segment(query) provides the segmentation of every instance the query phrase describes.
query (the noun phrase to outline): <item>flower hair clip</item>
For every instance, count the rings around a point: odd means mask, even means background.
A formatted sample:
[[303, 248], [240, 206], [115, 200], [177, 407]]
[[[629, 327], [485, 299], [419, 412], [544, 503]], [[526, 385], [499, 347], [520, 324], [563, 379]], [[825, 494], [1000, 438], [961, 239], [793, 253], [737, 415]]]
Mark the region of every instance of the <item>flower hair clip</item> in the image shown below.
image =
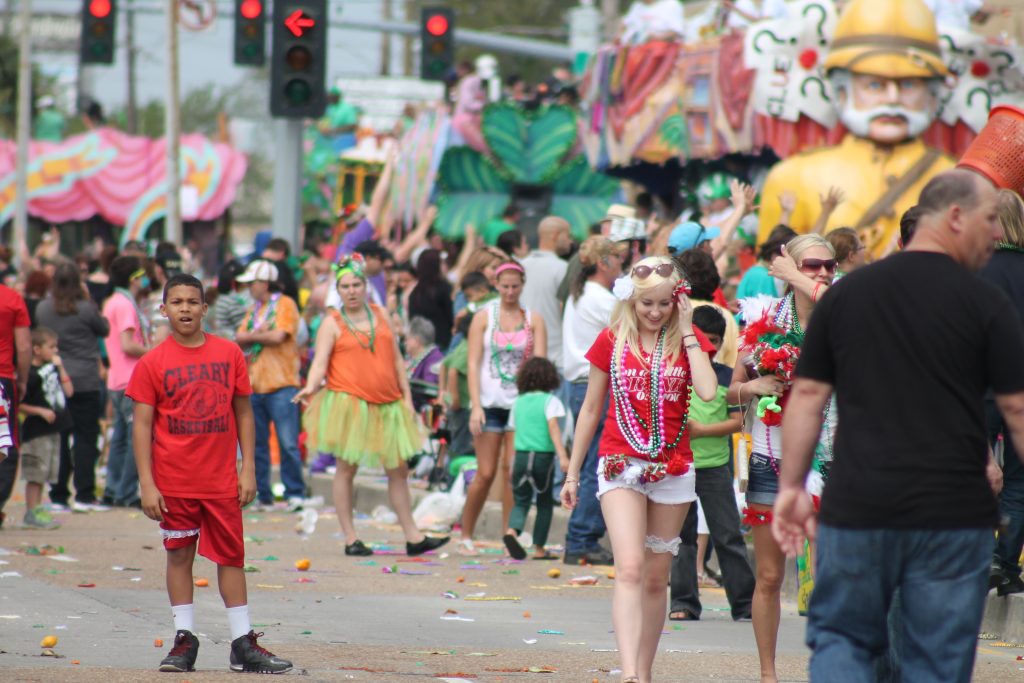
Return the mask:
[[679, 282], [673, 291], [672, 294], [673, 301], [679, 302], [682, 294], [684, 293], [688, 296], [691, 294], [692, 290], [690, 283], [684, 276]]
[[632, 296], [635, 290], [635, 286], [630, 275], [623, 275], [616, 279], [613, 286], [612, 292], [617, 299], [621, 301], [628, 301]]

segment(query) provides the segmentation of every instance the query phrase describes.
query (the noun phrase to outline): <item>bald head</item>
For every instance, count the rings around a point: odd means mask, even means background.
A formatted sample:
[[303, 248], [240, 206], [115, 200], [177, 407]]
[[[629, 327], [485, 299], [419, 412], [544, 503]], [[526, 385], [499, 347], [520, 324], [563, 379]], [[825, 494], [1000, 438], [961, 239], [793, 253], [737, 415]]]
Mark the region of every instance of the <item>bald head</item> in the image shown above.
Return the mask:
[[571, 245], [570, 226], [566, 220], [556, 216], [548, 216], [541, 220], [538, 226], [538, 250], [554, 252], [560, 255], [567, 253]]
[[917, 230], [908, 250], [923, 251], [936, 251], [945, 253], [972, 270], [978, 270], [987, 262], [1002, 234], [997, 212], [998, 194], [994, 185], [986, 178], [969, 170], [955, 169], [937, 175], [922, 190], [917, 207], [920, 211]]

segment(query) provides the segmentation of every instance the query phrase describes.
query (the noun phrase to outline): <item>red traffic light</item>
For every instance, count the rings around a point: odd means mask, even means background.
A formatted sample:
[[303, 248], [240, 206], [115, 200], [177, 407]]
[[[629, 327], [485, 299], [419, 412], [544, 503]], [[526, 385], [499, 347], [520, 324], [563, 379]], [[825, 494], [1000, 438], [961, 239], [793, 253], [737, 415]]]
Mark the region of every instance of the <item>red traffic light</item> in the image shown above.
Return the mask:
[[89, 4], [89, 12], [91, 16], [102, 19], [107, 17], [111, 12], [111, 4], [110, 0], [92, 0]]
[[429, 33], [434, 36], [442, 36], [449, 30], [449, 21], [445, 16], [438, 14], [428, 18], [426, 22], [426, 28]]
[[262, 0], [243, 0], [240, 7], [240, 12], [243, 17], [247, 19], [256, 19], [263, 13], [263, 4]]

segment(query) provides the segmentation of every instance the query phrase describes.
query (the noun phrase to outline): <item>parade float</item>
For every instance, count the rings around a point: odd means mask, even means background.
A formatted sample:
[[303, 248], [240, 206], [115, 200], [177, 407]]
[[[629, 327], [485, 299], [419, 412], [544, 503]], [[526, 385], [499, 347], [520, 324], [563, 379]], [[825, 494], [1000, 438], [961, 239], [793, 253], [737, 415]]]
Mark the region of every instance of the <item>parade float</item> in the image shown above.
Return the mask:
[[589, 227], [602, 218], [619, 186], [617, 180], [592, 170], [581, 150], [579, 115], [572, 107], [545, 104], [531, 111], [517, 104], [503, 102], [486, 105], [480, 114], [475, 144], [453, 144], [453, 123], [445, 112], [426, 112], [402, 139], [391, 196], [392, 215], [407, 227], [429, 202], [434, 201], [440, 210], [434, 227], [445, 239], [462, 239], [468, 226], [481, 227], [517, 198], [528, 197], [545, 212], [567, 219], [576, 238], [586, 237]]
[[[797, 193], [798, 203], [790, 223], [800, 233], [810, 229], [820, 210], [820, 197], [833, 185], [843, 190], [846, 200], [833, 215], [826, 230], [846, 225], [857, 229], [876, 258], [895, 249], [895, 224], [929, 177], [951, 166], [973, 140], [996, 104], [1024, 104], [1024, 50], [1006, 41], [996, 42], [966, 31], [940, 27], [921, 0], [851, 1], [840, 18], [831, 0], [801, 0], [787, 3], [788, 16], [734, 29], [693, 42], [654, 40], [635, 45], [604, 45], [591, 60], [583, 81], [584, 149], [593, 168], [630, 178], [632, 169], [706, 164], [730, 155], [755, 155], [781, 161], [769, 170], [761, 201], [761, 238], [775, 225], [780, 213], [778, 197], [783, 189]], [[900, 97], [885, 126], [860, 110], [864, 76], [877, 88], [913, 86], [920, 99], [905, 105]]]
[[[29, 149], [28, 188], [28, 209], [30, 216], [54, 224], [87, 220], [97, 215], [114, 226], [123, 226], [120, 242], [145, 239], [152, 225], [166, 216], [166, 140], [129, 135], [112, 128], [103, 127], [59, 142], [32, 142]], [[210, 221], [220, 218], [232, 204], [247, 169], [247, 157], [230, 146], [194, 134], [181, 136], [182, 217], [186, 221]], [[16, 143], [0, 139], [0, 226], [13, 216], [16, 185]]]

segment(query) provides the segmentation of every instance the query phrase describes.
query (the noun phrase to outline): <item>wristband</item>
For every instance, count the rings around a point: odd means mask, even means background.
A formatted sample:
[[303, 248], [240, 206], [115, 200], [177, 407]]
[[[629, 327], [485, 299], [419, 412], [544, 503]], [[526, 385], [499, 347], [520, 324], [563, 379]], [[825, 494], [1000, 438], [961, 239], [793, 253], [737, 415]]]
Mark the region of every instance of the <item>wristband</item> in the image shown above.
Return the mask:
[[580, 481], [576, 478], [572, 478], [566, 477], [563, 481], [563, 483], [577, 483]]
[[696, 335], [692, 333], [688, 333], [690, 334], [684, 334], [682, 337], [682, 339], [686, 339], [687, 337], [691, 337], [696, 338]]
[[701, 347], [702, 346], [698, 343], [690, 343], [692, 344], [687, 344], [683, 347], [688, 350], [693, 349], [700, 349]]

